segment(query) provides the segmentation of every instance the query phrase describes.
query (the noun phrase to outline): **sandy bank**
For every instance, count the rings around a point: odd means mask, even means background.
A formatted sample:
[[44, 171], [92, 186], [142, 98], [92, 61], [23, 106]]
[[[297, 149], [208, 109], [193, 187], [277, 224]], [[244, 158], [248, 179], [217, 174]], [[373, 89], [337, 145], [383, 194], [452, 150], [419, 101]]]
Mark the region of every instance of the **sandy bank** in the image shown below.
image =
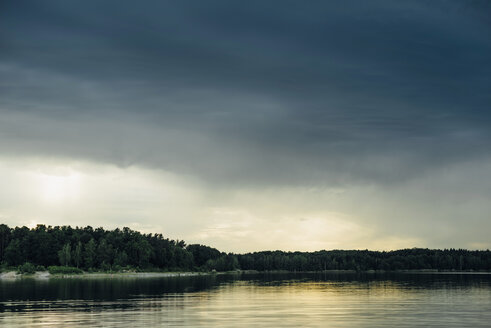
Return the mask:
[[119, 273], [88, 273], [69, 275], [53, 275], [52, 277], [77, 278], [148, 278], [171, 277], [182, 277], [191, 276], [206, 275], [210, 273], [196, 272], [121, 272]]
[[5, 272], [0, 274], [0, 279], [15, 279], [21, 277], [21, 275], [16, 273], [15, 271], [11, 271], [9, 272]]
[[78, 279], [76, 278], [90, 279], [113, 278], [148, 278], [171, 277], [183, 277], [190, 276], [207, 275], [212, 273], [194, 272], [131, 272], [109, 273], [101, 273], [97, 272], [93, 273], [71, 274], [56, 274], [52, 275], [47, 271], [37, 272], [34, 274], [19, 274], [13, 270], [9, 272], [5, 272], [0, 274], [0, 280], [4, 280], [26, 278], [40, 279], [61, 278], [71, 278]]

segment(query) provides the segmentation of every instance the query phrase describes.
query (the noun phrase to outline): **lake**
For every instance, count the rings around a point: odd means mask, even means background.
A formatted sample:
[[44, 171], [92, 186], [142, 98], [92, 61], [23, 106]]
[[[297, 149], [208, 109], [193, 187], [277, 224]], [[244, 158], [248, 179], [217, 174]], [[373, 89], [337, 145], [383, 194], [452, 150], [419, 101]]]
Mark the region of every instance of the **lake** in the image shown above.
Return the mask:
[[54, 278], [42, 280], [29, 278], [0, 281], [0, 327], [218, 327], [491, 327], [491, 274], [473, 274], [341, 273], [293, 274], [258, 274], [208, 275], [183, 277], [135, 278]]

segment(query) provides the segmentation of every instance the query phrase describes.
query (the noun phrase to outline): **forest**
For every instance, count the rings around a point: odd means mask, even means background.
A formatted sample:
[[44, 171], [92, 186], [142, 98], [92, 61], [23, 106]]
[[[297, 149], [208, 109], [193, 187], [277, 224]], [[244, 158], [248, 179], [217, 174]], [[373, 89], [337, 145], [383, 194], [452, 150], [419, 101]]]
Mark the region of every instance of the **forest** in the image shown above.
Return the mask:
[[218, 271], [247, 270], [268, 271], [275, 270], [298, 271], [347, 270], [365, 271], [370, 270], [428, 270], [451, 271], [491, 271], [491, 250], [446, 249], [442, 250], [415, 248], [390, 251], [346, 250], [324, 250], [313, 252], [264, 251], [244, 254], [225, 253], [208, 246], [196, 244], [188, 245], [182, 240], [172, 240], [160, 234], [143, 234], [128, 228], [108, 230], [102, 228], [59, 226], [38, 225], [34, 228], [22, 227], [11, 228], [4, 224], [0, 224], [0, 267], [4, 270], [15, 268], [27, 272], [50, 269], [59, 273], [69, 268], [74, 272], [109, 271], [113, 272], [125, 270], [150, 271]]

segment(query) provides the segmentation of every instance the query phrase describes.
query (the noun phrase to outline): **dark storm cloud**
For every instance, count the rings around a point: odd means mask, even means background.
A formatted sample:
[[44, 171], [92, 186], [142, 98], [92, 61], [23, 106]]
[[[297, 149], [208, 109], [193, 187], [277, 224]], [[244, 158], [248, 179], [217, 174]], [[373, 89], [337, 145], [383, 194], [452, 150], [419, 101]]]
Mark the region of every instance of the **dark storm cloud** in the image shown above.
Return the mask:
[[344, 181], [358, 180], [397, 181], [436, 167], [490, 154], [491, 96], [491, 7], [487, 1], [357, 1], [313, 2], [153, 1], [6, 1], [0, 9], [0, 111], [0, 145], [4, 153], [78, 157], [107, 161], [121, 165], [140, 164], [199, 176], [206, 179], [256, 183]]

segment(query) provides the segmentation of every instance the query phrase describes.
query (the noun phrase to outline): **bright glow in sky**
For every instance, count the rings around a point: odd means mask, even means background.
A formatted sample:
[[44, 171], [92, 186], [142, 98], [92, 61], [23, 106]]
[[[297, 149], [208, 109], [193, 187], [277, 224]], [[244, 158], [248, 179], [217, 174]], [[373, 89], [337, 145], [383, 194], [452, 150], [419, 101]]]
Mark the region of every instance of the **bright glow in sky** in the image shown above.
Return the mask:
[[[385, 192], [369, 186], [353, 186], [349, 189], [283, 188], [272, 188], [265, 190], [245, 189], [213, 189], [197, 180], [163, 172], [135, 167], [124, 168], [87, 162], [43, 160], [38, 158], [20, 161], [4, 160], [0, 166], [0, 179], [13, 187], [0, 190], [0, 216], [6, 224], [34, 226], [39, 223], [54, 225], [88, 225], [112, 228], [127, 226], [143, 232], [160, 232], [171, 238], [184, 240], [189, 243], [203, 243], [228, 251], [238, 252], [271, 249], [296, 250], [310, 250], [351, 248], [390, 249], [419, 246], [424, 247], [444, 247], [443, 243], [431, 239], [432, 234], [446, 232], [438, 228], [440, 219], [447, 219], [449, 211], [418, 200], [417, 190], [410, 186]], [[461, 243], [457, 246], [472, 248], [490, 247], [484, 235], [471, 243]], [[430, 183], [436, 188], [447, 188], [449, 183], [443, 176], [435, 183]], [[384, 223], [380, 218], [390, 215], [399, 220]], [[435, 226], [427, 223], [429, 219], [433, 219]], [[424, 218], [412, 217], [416, 213]], [[420, 205], [415, 207], [406, 203]]]
[[38, 180], [40, 197], [45, 201], [49, 203], [56, 203], [67, 202], [71, 201], [78, 196], [79, 191], [80, 187], [80, 175], [76, 173], [71, 173], [67, 175], [63, 174], [64, 175], [41, 174], [34, 178]]

